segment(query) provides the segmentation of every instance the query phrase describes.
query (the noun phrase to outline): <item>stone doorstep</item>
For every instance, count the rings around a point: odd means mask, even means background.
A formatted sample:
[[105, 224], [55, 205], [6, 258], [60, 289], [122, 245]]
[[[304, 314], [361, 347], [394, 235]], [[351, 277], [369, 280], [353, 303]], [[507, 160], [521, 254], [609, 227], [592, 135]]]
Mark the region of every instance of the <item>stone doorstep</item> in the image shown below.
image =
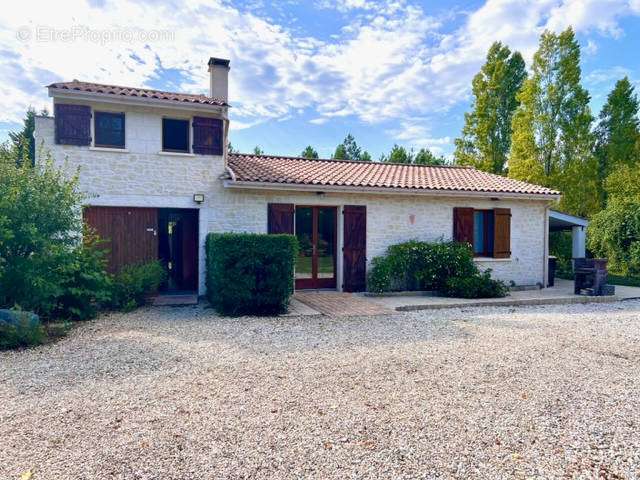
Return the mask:
[[512, 306], [545, 305], [579, 304], [594, 303], [607, 303], [621, 301], [618, 296], [576, 296], [574, 297], [538, 298], [534, 299], [506, 300], [493, 300], [481, 302], [475, 301], [452, 303], [448, 303], [402, 306], [396, 307], [396, 311], [410, 311], [440, 309], [465, 308], [491, 306], [501, 306], [505, 307]]

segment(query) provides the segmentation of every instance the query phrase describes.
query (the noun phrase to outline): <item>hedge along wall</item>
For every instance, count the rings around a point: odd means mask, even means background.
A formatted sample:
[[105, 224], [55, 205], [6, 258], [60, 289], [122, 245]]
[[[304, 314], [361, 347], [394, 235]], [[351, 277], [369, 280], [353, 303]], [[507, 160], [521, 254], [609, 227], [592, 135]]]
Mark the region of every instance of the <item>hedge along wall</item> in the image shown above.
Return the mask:
[[206, 259], [207, 269], [206, 276], [207, 298], [215, 309], [224, 315], [272, 315], [286, 312], [294, 286], [294, 266], [298, 248], [297, 240], [294, 235], [276, 234], [246, 234], [228, 233], [218, 234], [212, 233], [207, 235], [206, 246]]

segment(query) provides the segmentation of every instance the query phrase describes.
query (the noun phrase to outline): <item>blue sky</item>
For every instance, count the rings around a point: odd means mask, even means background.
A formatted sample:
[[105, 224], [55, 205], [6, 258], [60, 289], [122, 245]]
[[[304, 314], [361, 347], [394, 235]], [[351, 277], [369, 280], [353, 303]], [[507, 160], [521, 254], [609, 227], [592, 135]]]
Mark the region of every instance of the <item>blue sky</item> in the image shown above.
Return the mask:
[[4, 11], [0, 24], [0, 73], [6, 93], [0, 113], [0, 139], [5, 139], [9, 130], [17, 129], [28, 105], [41, 109], [50, 105], [44, 84], [73, 79], [207, 94], [208, 84], [207, 61], [210, 56], [230, 58], [231, 143], [239, 150], [248, 151], [258, 144], [268, 154], [298, 155], [308, 143], [328, 157], [348, 132], [376, 159], [395, 143], [450, 155], [470, 102], [470, 84], [492, 42], [497, 39], [522, 52], [529, 64], [543, 29], [558, 31], [573, 25], [582, 48], [583, 84], [592, 94], [592, 107], [596, 115], [616, 80], [627, 74], [635, 85], [640, 87], [640, 65], [637, 50], [640, 37], [640, 0], [580, 0], [420, 2], [407, 0], [366, 0], [204, 1], [130, 2], [126, 0], [69, 0], [62, 9], [56, 2], [21, 2]]

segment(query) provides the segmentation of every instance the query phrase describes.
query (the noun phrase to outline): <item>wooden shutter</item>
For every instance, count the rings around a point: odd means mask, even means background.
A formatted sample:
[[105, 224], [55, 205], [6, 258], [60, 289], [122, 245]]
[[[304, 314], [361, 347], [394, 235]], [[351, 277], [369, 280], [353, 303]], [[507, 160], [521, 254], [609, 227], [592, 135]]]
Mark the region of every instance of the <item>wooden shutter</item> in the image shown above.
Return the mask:
[[223, 122], [221, 119], [205, 117], [193, 117], [193, 152], [197, 154], [222, 155], [223, 151]]
[[55, 144], [80, 145], [89, 145], [91, 140], [90, 135], [90, 131], [91, 111], [89, 106], [83, 105], [55, 104]]
[[469, 208], [455, 207], [454, 210], [453, 233], [453, 240], [459, 242], [466, 242], [473, 245], [473, 230], [474, 224], [473, 220], [474, 212], [474, 208]]
[[366, 206], [350, 206], [348, 205], [344, 207], [344, 228], [343, 267], [343, 290], [347, 292], [358, 292], [366, 290]]
[[294, 204], [269, 203], [268, 206], [268, 233], [273, 234], [294, 234]]
[[510, 243], [510, 229], [511, 213], [509, 208], [496, 208], [494, 211], [494, 243], [493, 258], [508, 258], [511, 256]]

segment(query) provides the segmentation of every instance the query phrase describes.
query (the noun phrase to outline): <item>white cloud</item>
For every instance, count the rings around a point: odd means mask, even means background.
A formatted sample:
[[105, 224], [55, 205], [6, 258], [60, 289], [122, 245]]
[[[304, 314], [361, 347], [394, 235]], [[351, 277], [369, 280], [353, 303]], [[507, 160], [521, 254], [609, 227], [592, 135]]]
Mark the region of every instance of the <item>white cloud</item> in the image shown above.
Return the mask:
[[[468, 99], [471, 79], [482, 63], [492, 41], [499, 40], [530, 58], [537, 47], [539, 34], [544, 28], [561, 29], [570, 24], [577, 30], [612, 36], [622, 34], [617, 21], [625, 15], [640, 14], [640, 1], [541, 0], [525, 4], [516, 0], [490, 0], [477, 10], [466, 14], [456, 31], [446, 31], [453, 12], [444, 12], [438, 18], [403, 0], [339, 0], [321, 5], [344, 13], [349, 22], [340, 32], [325, 39], [303, 36], [289, 28], [218, 1], [189, 0], [180, 5], [134, 3], [127, 0], [107, 0], [94, 7], [80, 0], [69, 0], [63, 9], [54, 3], [15, 2], [0, 18], [0, 76], [4, 79], [5, 99], [0, 121], [20, 121], [28, 104], [40, 107], [48, 103], [43, 85], [59, 80], [80, 79], [135, 86], [149, 86], [159, 75], [181, 90], [206, 93], [208, 82], [206, 60], [212, 55], [231, 59], [230, 85], [232, 129], [248, 128], [269, 119], [282, 118], [306, 109], [319, 114], [309, 122], [319, 125], [332, 117], [354, 116], [368, 124], [392, 120], [411, 129], [404, 140], [421, 145], [444, 145], [444, 138], [436, 139], [415, 127], [427, 115], [433, 115]], [[62, 31], [84, 26], [95, 32], [110, 30], [173, 33], [172, 39], [161, 41], [115, 41], [97, 42], [85, 39], [52, 42], [22, 41], [16, 37], [21, 27], [33, 34], [37, 26], [48, 26]]]
[[316, 118], [309, 120], [309, 124], [310, 123], [318, 125], [325, 124], [328, 120], [328, 118], [326, 117], [320, 117]]
[[431, 132], [429, 119], [424, 118], [410, 121], [401, 121], [399, 127], [388, 131], [391, 136], [400, 143], [404, 144], [409, 147], [413, 147], [418, 149], [422, 148], [426, 148], [433, 151], [434, 153], [438, 153], [442, 151], [442, 147], [450, 144], [452, 139], [448, 136], [440, 137], [432, 137]]

